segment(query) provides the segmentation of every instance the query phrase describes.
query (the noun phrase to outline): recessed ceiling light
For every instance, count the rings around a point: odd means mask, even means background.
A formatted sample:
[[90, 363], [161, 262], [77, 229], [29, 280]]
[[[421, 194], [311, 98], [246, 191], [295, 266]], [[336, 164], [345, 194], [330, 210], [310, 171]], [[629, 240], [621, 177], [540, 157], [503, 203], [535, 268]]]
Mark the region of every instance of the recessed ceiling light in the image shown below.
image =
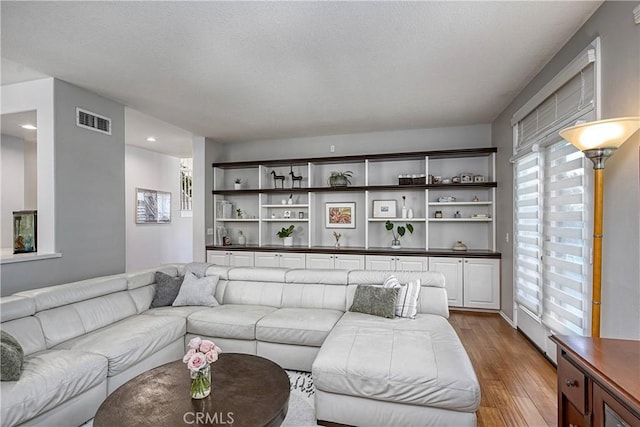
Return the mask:
[[23, 127], [21, 128], [28, 130], [35, 130], [37, 129], [36, 126], [35, 126], [31, 124], [24, 124], [20, 126]]
[[146, 141], [149, 142], [156, 142], [156, 138], [151, 136], [147, 138]]

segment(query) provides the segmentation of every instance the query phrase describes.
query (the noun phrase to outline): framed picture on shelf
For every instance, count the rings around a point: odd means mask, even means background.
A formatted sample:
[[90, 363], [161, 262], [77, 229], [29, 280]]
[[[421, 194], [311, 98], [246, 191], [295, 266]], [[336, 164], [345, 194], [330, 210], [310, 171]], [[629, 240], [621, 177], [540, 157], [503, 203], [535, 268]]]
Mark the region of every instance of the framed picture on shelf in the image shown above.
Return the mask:
[[396, 218], [396, 200], [373, 200], [373, 218]]
[[343, 202], [335, 203], [327, 202], [325, 210], [325, 228], [355, 228], [355, 202]]

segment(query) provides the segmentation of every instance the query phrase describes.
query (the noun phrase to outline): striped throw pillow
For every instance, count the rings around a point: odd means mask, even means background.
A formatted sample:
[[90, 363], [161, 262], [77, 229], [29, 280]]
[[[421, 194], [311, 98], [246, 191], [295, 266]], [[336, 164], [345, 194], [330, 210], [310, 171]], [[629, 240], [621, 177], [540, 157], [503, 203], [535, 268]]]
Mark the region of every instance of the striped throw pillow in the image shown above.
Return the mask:
[[414, 319], [416, 317], [417, 311], [418, 298], [420, 290], [420, 280], [411, 281], [406, 284], [401, 284], [395, 276], [391, 275], [384, 282], [383, 287], [388, 288], [399, 288], [395, 309], [395, 316]]

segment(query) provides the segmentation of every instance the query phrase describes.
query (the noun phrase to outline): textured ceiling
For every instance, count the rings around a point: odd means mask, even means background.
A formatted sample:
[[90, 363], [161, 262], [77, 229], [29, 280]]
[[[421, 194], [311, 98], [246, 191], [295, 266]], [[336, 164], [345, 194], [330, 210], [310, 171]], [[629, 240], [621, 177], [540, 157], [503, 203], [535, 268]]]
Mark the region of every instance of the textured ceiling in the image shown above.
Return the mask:
[[85, 88], [192, 132], [222, 142], [336, 134], [369, 131], [466, 125], [491, 122], [587, 19], [602, 2], [121, 2], [1, 2], [2, 57]]

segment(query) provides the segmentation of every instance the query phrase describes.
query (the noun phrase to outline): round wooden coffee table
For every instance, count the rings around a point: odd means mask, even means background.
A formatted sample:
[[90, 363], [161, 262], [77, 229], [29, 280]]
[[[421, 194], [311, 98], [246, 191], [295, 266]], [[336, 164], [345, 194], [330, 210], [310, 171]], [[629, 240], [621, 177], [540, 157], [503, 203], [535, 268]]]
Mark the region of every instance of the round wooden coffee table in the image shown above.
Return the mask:
[[229, 425], [244, 426], [277, 426], [282, 423], [287, 413], [290, 388], [288, 376], [282, 368], [273, 362], [258, 356], [230, 353], [223, 353], [216, 362], [211, 365], [212, 387], [210, 396], [198, 400], [190, 398], [189, 392], [191, 379], [186, 364], [179, 360], [157, 367], [134, 378], [109, 395], [97, 411], [93, 425], [97, 427], [130, 426]]

